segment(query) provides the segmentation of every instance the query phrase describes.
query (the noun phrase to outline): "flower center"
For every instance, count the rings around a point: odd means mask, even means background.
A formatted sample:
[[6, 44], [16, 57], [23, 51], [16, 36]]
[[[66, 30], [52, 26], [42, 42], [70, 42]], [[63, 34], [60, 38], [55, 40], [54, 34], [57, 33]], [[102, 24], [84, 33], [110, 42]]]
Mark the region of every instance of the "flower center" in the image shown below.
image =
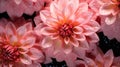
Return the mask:
[[67, 23], [63, 24], [59, 29], [59, 32], [60, 36], [64, 37], [62, 38], [66, 37], [70, 37], [73, 33], [73, 26], [69, 24], [65, 24]]
[[16, 62], [19, 60], [20, 54], [20, 53], [17, 47], [16, 46], [8, 45], [5, 44], [5, 45], [1, 47], [0, 52], [0, 58], [3, 63], [7, 63]]

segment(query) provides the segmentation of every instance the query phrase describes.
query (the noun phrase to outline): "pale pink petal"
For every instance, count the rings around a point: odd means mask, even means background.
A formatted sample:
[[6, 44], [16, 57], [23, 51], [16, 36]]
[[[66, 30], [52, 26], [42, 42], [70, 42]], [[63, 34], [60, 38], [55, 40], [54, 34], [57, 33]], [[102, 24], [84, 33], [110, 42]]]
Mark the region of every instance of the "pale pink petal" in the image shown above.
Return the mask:
[[74, 47], [73, 52], [79, 56], [79, 58], [84, 58], [86, 53], [85, 49], [84, 49], [80, 47]]
[[29, 22], [23, 25], [27, 30], [28, 31], [32, 30], [32, 26], [31, 22]]
[[65, 44], [63, 48], [64, 53], [67, 54], [71, 52], [72, 52], [72, 44]]
[[76, 47], [80, 46], [79, 45], [79, 43], [75, 38], [71, 38], [70, 40], [71, 44], [72, 44]]
[[64, 39], [65, 44], [68, 44], [70, 42], [70, 38], [66, 37]]
[[17, 31], [17, 32], [19, 36], [23, 36], [27, 31], [28, 30], [24, 27], [26, 26], [22, 26], [18, 28]]
[[0, 25], [0, 35], [4, 33], [5, 33], [5, 29]]
[[25, 64], [29, 64], [28, 65], [32, 63], [32, 62], [28, 55], [24, 54], [22, 58], [20, 58], [20, 61]]
[[30, 48], [35, 44], [35, 40], [37, 40], [33, 37], [29, 37], [28, 39], [24, 40], [25, 39], [21, 40], [22, 46], [22, 47], [28, 49], [26, 48]]
[[44, 11], [40, 11], [40, 16], [42, 21], [45, 22], [46, 22], [48, 15], [49, 17], [50, 12], [46, 10], [42, 10]]
[[113, 52], [114, 51], [111, 50], [107, 51], [107, 52], [104, 56], [105, 63], [104, 61], [105, 65], [103, 66], [107, 67], [110, 67], [112, 65], [114, 57]]
[[53, 41], [49, 38], [51, 37], [44, 37], [44, 38], [41, 43], [40, 45], [44, 48], [47, 48], [53, 45]]
[[53, 2], [54, 3], [51, 3], [50, 8], [51, 16], [52, 14], [53, 18], [57, 18], [57, 7], [55, 2]]
[[20, 4], [22, 0], [14, 0], [17, 5], [19, 5]]
[[29, 57], [33, 60], [37, 60], [41, 58], [45, 58], [44, 57], [42, 53], [41, 50], [39, 50], [35, 48], [30, 48], [30, 53]]
[[56, 34], [54, 30], [54, 28], [48, 27], [44, 27], [40, 30], [43, 35], [47, 35]]
[[16, 28], [14, 24], [12, 23], [8, 23], [6, 26], [6, 32], [8, 36], [15, 35], [16, 33]]
[[86, 37], [82, 34], [78, 34], [80, 35], [75, 35], [75, 39], [79, 40], [77, 41], [82, 41], [86, 40]]
[[83, 30], [81, 27], [78, 26], [74, 27], [73, 31], [74, 30], [73, 32], [76, 34], [80, 34], [84, 31]]
[[88, 25], [84, 25], [83, 28], [84, 26], [84, 30], [83, 34], [88, 36], [95, 33], [94, 28]]
[[106, 17], [105, 21], [107, 25], [109, 25], [113, 24], [116, 20], [116, 16], [110, 15], [107, 17]]
[[94, 34], [91, 35], [87, 37], [88, 42], [92, 44], [95, 43], [96, 43], [100, 40], [99, 39], [98, 35], [94, 33]]
[[115, 7], [114, 4], [108, 3], [110, 4], [105, 4], [101, 7], [99, 12], [100, 12], [101, 15], [110, 15], [113, 11], [114, 10], [113, 7]]

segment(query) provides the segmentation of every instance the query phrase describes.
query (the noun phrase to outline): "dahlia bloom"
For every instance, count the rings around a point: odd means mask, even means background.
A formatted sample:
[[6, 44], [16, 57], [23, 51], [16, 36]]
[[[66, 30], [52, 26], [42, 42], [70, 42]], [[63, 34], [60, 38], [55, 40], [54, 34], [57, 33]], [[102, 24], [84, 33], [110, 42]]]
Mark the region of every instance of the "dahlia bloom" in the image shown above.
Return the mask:
[[109, 24], [113, 24], [116, 20], [116, 19], [120, 17], [119, 13], [120, 11], [120, 1], [118, 0], [104, 0], [106, 1], [103, 0], [103, 4], [104, 3], [100, 8], [99, 13], [100, 11], [100, 15], [106, 16], [105, 20], [106, 24], [111, 25]]
[[[92, 19], [91, 19], [93, 15], [92, 11], [89, 10], [88, 5], [88, 4], [84, 2], [80, 3], [79, 0], [56, 0], [52, 2], [51, 3], [49, 9], [44, 10], [40, 11], [40, 15], [41, 19], [42, 20], [44, 25], [40, 31], [42, 34], [48, 37], [54, 41], [61, 40], [62, 43], [61, 44], [63, 48], [74, 47], [79, 47], [88, 48], [90, 43], [95, 43], [99, 41], [98, 37], [95, 32], [97, 32], [99, 28], [99, 24], [95, 21]], [[48, 39], [47, 38], [43, 40], [45, 40], [46, 43]], [[75, 4], [77, 5], [74, 5]]]
[[[24, 25], [17, 28], [15, 26], [13, 23], [9, 22], [6, 26], [1, 26], [0, 24], [0, 67], [2, 66], [3, 67], [16, 67], [20, 66], [23, 67], [28, 66], [32, 64], [33, 65], [43, 61], [44, 56], [42, 52], [36, 44], [37, 44], [36, 42], [36, 38], [33, 36], [32, 36], [31, 32], [32, 34], [32, 25], [29, 23], [24, 24]], [[37, 60], [42, 59], [39, 61]], [[37, 67], [37, 65], [35, 66]], [[38, 66], [40, 66], [39, 64]]]
[[39, 11], [42, 7], [43, 9], [44, 3], [44, 1], [42, 0], [0, 0], [0, 13], [7, 12], [10, 17], [10, 18], [14, 19], [16, 17], [20, 17], [24, 14], [23, 13], [31, 15], [36, 11]]
[[81, 58], [77, 60], [76, 60], [75, 64], [76, 62], [76, 67], [82, 67], [80, 66], [87, 67], [111, 67], [113, 62], [114, 56], [112, 50], [107, 51], [104, 55], [101, 51], [100, 49], [99, 51], [99, 49], [95, 47], [95, 48], [92, 49], [86, 52], [86, 56], [83, 58]]

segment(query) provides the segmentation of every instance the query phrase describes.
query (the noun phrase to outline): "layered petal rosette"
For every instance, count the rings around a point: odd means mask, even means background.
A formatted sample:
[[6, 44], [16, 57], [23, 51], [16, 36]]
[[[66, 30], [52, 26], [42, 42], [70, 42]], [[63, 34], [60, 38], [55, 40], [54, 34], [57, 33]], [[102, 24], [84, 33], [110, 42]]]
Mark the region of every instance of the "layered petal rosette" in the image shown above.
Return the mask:
[[[1, 26], [0, 24], [0, 67], [16, 67], [20, 66], [23, 67], [31, 65], [32, 64], [33, 66], [35, 62], [36, 65], [39, 61], [37, 60], [41, 59], [40, 62], [43, 61], [44, 56], [42, 52], [36, 44], [36, 38], [33, 36], [32, 36], [31, 32], [32, 34], [32, 25], [29, 23], [24, 24], [24, 25], [17, 28], [15, 26], [13, 23], [9, 22], [6, 26]], [[37, 65], [35, 66], [37, 67]]]
[[[81, 2], [80, 4], [79, 0], [56, 0], [52, 2], [51, 3], [49, 9], [44, 10], [40, 11], [40, 15], [41, 19], [42, 20], [44, 25], [40, 31], [42, 34], [48, 37], [54, 41], [61, 40], [62, 44], [61, 43], [62, 47], [66, 48], [71, 47], [81, 47], [88, 48], [89, 46], [89, 44], [98, 42], [98, 37], [95, 32], [97, 32], [99, 29], [99, 24], [95, 21], [94, 20], [93, 18], [92, 20], [92, 16], [94, 15], [92, 11], [88, 8], [88, 4], [84, 2]], [[43, 41], [47, 42], [48, 38], [47, 38]]]
[[107, 51], [104, 55], [103, 53], [99, 48], [95, 46], [94, 49], [93, 47], [91, 51], [90, 49], [87, 53], [86, 51], [86, 56], [83, 58], [81, 58], [77, 60], [76, 60], [75, 64], [76, 62], [76, 67], [112, 67], [113, 60], [114, 58], [113, 51], [111, 50]]

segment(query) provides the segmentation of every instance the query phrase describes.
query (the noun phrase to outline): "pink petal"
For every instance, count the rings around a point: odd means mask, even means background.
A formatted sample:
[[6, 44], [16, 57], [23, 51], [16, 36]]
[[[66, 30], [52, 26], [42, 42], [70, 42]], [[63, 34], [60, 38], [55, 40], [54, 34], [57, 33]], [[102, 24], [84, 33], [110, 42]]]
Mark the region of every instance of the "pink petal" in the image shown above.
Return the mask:
[[95, 33], [91, 35], [90, 34], [87, 38], [87, 41], [92, 44], [95, 43], [97, 43], [99, 40], [99, 38], [97, 34]]
[[23, 36], [27, 31], [28, 30], [24, 27], [26, 26], [22, 26], [18, 28], [17, 31], [17, 32], [19, 36]]
[[23, 0], [14, 0], [17, 5], [19, 5], [22, 1]]
[[41, 45], [43, 48], [47, 48], [51, 46], [52, 46], [53, 42], [54, 41], [49, 38], [51, 37], [46, 37], [42, 40]]
[[20, 61], [24, 64], [27, 64], [28, 65], [32, 63], [32, 62], [28, 55], [24, 54], [24, 55], [21, 59], [20, 57]]
[[27, 30], [28, 31], [32, 30], [32, 26], [31, 22], [29, 22], [23, 25]]
[[10, 24], [9, 22], [6, 26], [6, 32], [8, 35], [9, 36], [17, 34], [16, 33], [16, 28], [14, 24], [10, 22]]
[[63, 48], [63, 50], [65, 54], [70, 54], [68, 53], [72, 52], [72, 44], [65, 44]]
[[30, 50], [30, 54], [29, 57], [33, 60], [37, 60], [43, 58], [44, 58], [44, 57], [41, 51], [35, 48], [31, 48]]
[[88, 44], [87, 40], [84, 40], [79, 42], [80, 44], [78, 45], [82, 48], [87, 49], [89, 48], [89, 44]]
[[105, 21], [107, 25], [109, 25], [113, 24], [116, 20], [116, 16], [110, 15], [106, 17]]
[[44, 35], [48, 35], [55, 34], [55, 32], [53, 28], [49, 27], [45, 27], [41, 29], [41, 33]]
[[22, 46], [22, 47], [28, 49], [26, 48], [30, 48], [35, 44], [35, 40], [37, 40], [33, 37], [29, 37], [29, 38], [25, 40], [21, 40]]
[[103, 66], [107, 67], [110, 67], [112, 65], [114, 57], [113, 52], [114, 51], [111, 50], [107, 51], [108, 52], [104, 55], [105, 65]]
[[114, 10], [113, 7], [117, 7], [113, 4], [109, 3], [110, 4], [105, 4], [101, 7], [99, 12], [100, 12], [101, 15], [110, 15], [113, 11]]
[[0, 25], [0, 35], [5, 33], [5, 29]]
[[75, 28], [74, 26], [73, 32], [76, 34], [81, 34], [83, 31], [84, 30], [80, 27], [76, 26]]
[[48, 15], [49, 17], [50, 12], [46, 10], [42, 10], [41, 12], [40, 10], [40, 16], [42, 21], [45, 22], [46, 22]]
[[52, 2], [50, 6], [50, 9], [51, 15], [53, 18], [57, 18], [57, 7], [55, 2]]
[[79, 42], [74, 38], [72, 38], [71, 37], [70, 42], [73, 46], [78, 47], [79, 46]]
[[75, 39], [79, 40], [77, 41], [82, 41], [86, 40], [86, 37], [82, 34], [78, 34], [80, 35], [75, 35]]
[[88, 25], [84, 25], [83, 28], [84, 26], [84, 30], [83, 34], [88, 36], [95, 33], [93, 27], [92, 27]]
[[65, 37], [64, 40], [65, 44], [68, 44], [70, 41], [69, 37]]

